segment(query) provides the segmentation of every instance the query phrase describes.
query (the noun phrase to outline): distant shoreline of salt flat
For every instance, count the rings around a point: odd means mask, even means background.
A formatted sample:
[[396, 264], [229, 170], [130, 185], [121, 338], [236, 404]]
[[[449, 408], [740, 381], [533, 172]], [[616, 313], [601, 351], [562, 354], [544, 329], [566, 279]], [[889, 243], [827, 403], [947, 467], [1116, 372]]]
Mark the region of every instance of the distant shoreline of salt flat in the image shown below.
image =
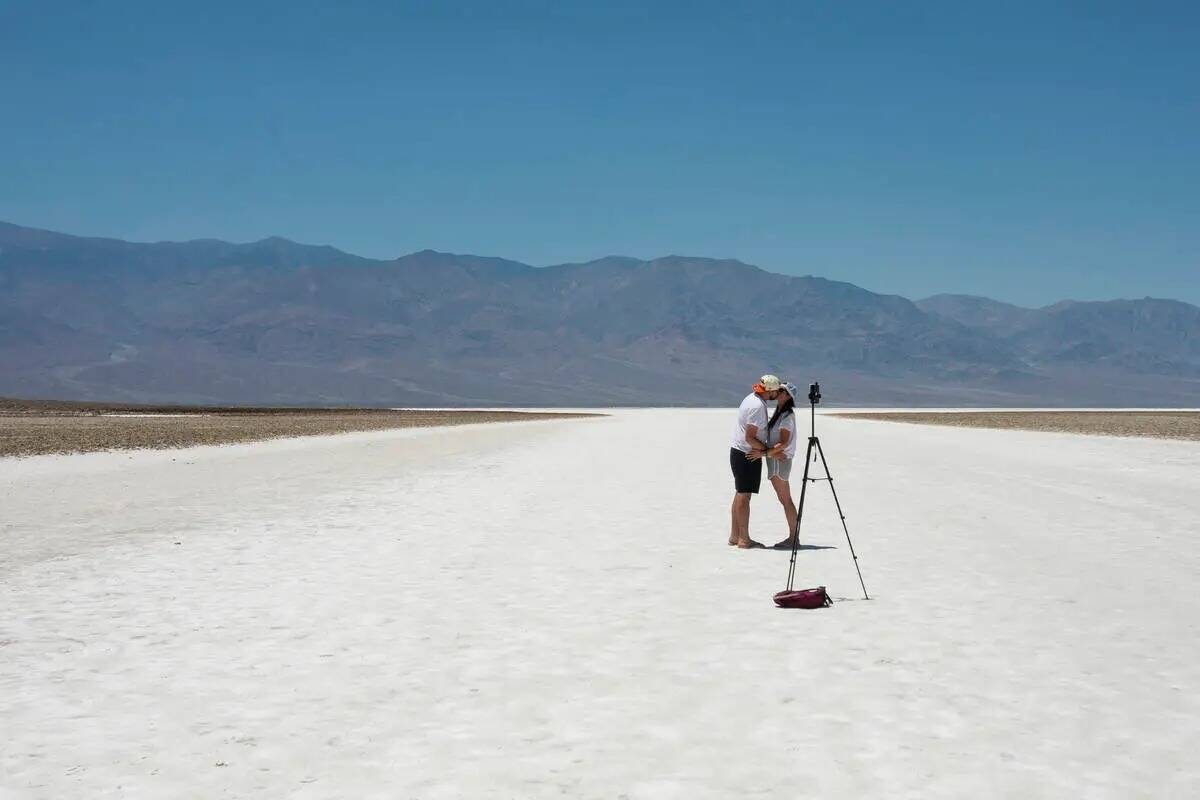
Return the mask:
[[939, 411], [922, 410], [874, 412], [837, 412], [835, 416], [854, 419], [917, 424], [1114, 436], [1200, 441], [1200, 411], [1184, 410], [1071, 410]]
[[203, 407], [145, 406], [47, 401], [6, 401], [0, 405], [0, 457], [11, 457], [147, 449], [174, 449], [196, 446], [255, 442], [275, 439], [422, 427], [440, 427], [499, 422], [519, 422], [596, 416], [592, 414], [521, 410], [416, 410], [408, 409]]

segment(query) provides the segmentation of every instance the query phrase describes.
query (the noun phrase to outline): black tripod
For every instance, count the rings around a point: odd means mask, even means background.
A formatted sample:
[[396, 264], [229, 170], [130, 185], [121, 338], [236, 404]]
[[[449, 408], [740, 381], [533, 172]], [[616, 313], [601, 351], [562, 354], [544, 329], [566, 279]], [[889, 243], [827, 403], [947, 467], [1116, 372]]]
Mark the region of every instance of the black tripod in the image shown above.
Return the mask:
[[[838, 513], [842, 523], [846, 538], [864, 594], [864, 599], [869, 599], [846, 524], [846, 519], [840, 505], [820, 442], [815, 433], [815, 407], [820, 401], [821, 397], [819, 383], [812, 383], [810, 387], [808, 398], [810, 402], [810, 434], [806, 453], [800, 499], [797, 510], [796, 525], [793, 533], [790, 562], [786, 590], [791, 591], [793, 587], [799, 541], [800, 526], [804, 509], [807, 486], [809, 482], [828, 481]], [[810, 467], [815, 461], [814, 449], [820, 457], [826, 475], [821, 478], [809, 477]]]

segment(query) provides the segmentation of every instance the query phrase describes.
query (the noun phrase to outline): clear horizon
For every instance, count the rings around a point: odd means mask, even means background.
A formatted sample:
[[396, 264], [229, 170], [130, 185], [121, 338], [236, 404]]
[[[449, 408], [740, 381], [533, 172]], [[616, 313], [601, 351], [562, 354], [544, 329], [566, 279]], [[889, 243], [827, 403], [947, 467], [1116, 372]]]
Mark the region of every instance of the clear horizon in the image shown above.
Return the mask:
[[0, 219], [24, 226], [135, 241], [287, 238], [381, 259], [426, 249], [507, 258], [538, 266], [622, 255], [646, 259], [673, 253], [740, 260], [782, 274], [811, 274], [913, 299], [939, 293], [973, 294], [1035, 308], [1060, 300], [1160, 297], [1200, 303], [1200, 48], [1200, 10], [1189, 4], [1101, 5], [1083, 10], [1022, 2], [1002, 8], [960, 5], [808, 7], [762, 2], [734, 9], [721, 4], [473, 4], [359, 4], [335, 10], [320, 4], [213, 4], [190, 10], [136, 2], [112, 8], [70, 3], [50, 15], [31, 2], [0, 7], [0, 82], [11, 112], [0, 130]]

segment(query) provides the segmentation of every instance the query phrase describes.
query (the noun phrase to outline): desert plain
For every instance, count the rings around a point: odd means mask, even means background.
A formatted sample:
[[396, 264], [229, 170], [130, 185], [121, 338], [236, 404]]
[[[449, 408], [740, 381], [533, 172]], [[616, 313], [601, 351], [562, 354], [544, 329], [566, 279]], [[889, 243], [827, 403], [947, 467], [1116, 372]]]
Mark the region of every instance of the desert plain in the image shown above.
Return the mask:
[[0, 457], [138, 449], [164, 449], [365, 431], [546, 419], [571, 413], [510, 410], [487, 410], [340, 408], [294, 408], [155, 406], [52, 401], [26, 401], [0, 398]]
[[[786, 578], [788, 554], [727, 547], [730, 482], [727, 458], [732, 410], [613, 410], [600, 417], [358, 432], [244, 443], [0, 459], [0, 797], [584, 798], [873, 797], [905, 798], [1022, 797], [1154, 798], [1195, 796], [1200, 773], [1193, 751], [1200, 729], [1200, 553], [1200, 447], [1194, 441], [892, 423], [818, 415], [817, 424], [871, 598], [865, 601], [826, 484], [810, 488], [797, 561], [800, 585], [826, 585], [836, 602], [822, 611], [780, 610], [770, 600]], [[782, 511], [768, 489], [752, 502], [751, 534], [770, 543], [784, 534]]]
[[1043, 409], [1042, 410], [856, 411], [847, 415], [858, 419], [919, 424], [1085, 434], [1094, 435], [1140, 437], [1200, 441], [1200, 411], [1188, 410], [1065, 410]]

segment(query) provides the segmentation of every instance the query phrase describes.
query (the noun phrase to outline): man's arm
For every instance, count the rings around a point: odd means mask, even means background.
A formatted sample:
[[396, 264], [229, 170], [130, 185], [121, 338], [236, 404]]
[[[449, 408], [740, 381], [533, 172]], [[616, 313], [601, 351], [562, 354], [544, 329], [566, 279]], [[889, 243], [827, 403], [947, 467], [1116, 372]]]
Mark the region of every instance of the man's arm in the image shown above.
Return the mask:
[[769, 449], [767, 445], [758, 438], [759, 429], [757, 425], [751, 424], [746, 427], [745, 441], [751, 445], [752, 451], [748, 456], [752, 461], [762, 457], [762, 454]]

